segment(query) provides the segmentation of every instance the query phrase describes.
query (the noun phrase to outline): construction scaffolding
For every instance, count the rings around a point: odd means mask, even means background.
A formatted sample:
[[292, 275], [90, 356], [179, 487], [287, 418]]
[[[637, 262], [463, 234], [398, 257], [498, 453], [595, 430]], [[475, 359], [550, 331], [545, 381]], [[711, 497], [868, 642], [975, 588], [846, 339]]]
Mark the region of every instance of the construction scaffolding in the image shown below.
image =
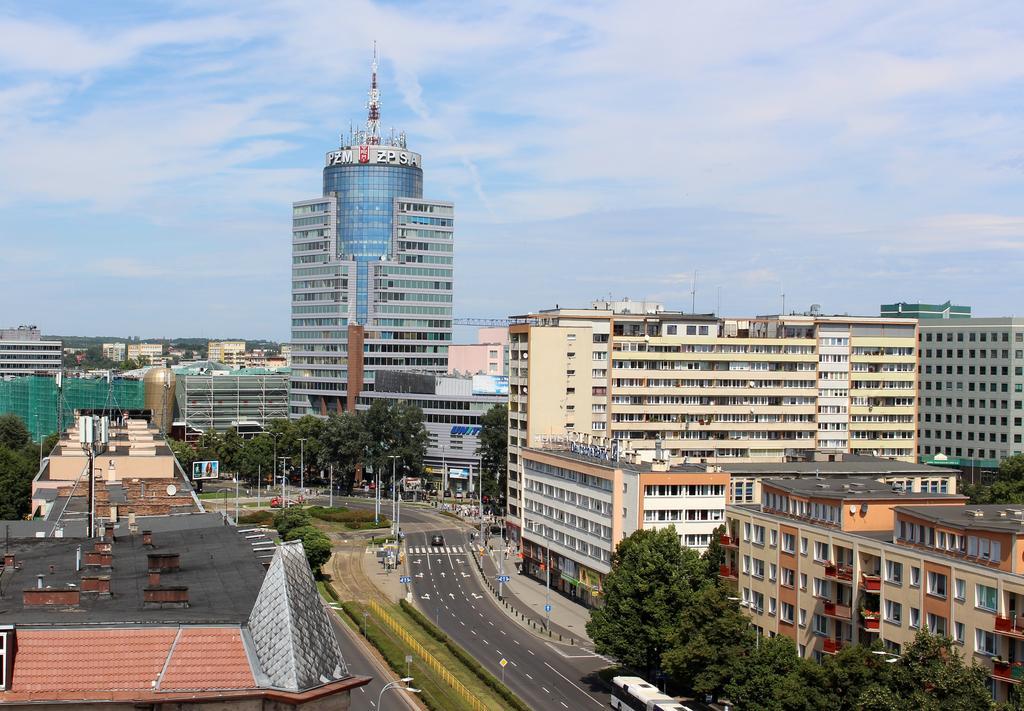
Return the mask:
[[245, 426], [257, 426], [264, 430], [271, 420], [288, 418], [288, 373], [259, 369], [243, 369], [237, 371], [197, 374], [182, 371], [176, 372], [175, 393], [176, 416], [175, 424], [184, 424], [189, 431], [204, 432], [211, 429], [221, 432]]
[[8, 380], [0, 380], [0, 414], [12, 413], [18, 416], [28, 428], [33, 440], [38, 441], [72, 423], [75, 410], [141, 410], [144, 406], [144, 385], [141, 380], [124, 378], [62, 378], [62, 387], [58, 389], [56, 376], [26, 376]]

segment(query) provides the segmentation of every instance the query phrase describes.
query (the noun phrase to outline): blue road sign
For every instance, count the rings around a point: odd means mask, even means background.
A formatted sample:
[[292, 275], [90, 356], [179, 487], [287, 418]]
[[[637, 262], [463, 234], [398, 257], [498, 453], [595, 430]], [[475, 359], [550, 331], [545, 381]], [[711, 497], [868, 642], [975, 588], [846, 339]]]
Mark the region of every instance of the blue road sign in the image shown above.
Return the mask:
[[551, 612], [553, 608], [552, 609], [552, 605], [548, 604], [547, 603], [544, 607], [544, 611], [547, 612]]
[[411, 582], [411, 577], [409, 576], [400, 576], [400, 583], [405, 584], [407, 584]]
[[510, 578], [510, 576], [506, 575], [498, 575], [497, 578], [498, 582], [504, 583], [509, 582]]

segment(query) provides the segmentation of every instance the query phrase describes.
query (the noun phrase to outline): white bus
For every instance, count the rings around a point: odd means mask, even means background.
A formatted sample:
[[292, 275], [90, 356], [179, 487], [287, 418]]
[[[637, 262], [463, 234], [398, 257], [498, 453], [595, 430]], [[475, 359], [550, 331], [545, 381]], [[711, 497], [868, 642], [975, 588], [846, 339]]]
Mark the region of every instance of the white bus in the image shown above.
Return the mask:
[[619, 711], [690, 711], [689, 708], [670, 697], [661, 693], [659, 689], [639, 677], [617, 676], [612, 679], [613, 685], [613, 692], [611, 696], [611, 707]]

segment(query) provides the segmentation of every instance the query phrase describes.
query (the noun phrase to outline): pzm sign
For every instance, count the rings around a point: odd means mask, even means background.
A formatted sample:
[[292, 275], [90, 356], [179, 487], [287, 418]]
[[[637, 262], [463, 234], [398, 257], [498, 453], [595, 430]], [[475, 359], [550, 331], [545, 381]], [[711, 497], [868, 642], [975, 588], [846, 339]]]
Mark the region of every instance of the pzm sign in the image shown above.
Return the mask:
[[416, 167], [420, 167], [420, 156], [412, 152], [390, 148], [379, 148], [371, 146], [359, 146], [355, 148], [345, 148], [330, 152], [326, 156], [326, 166], [346, 165], [358, 163], [367, 164], [387, 164]]

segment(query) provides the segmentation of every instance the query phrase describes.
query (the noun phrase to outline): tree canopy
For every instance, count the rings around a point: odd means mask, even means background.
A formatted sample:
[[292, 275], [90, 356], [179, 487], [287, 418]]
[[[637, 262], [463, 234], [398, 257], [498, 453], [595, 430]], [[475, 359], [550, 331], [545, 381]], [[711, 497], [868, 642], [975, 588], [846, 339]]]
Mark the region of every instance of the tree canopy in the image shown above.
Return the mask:
[[1024, 503], [1024, 455], [1013, 455], [1001, 461], [998, 470], [995, 481], [991, 485], [979, 484], [965, 486], [965, 491], [971, 498], [971, 503], [980, 504], [1019, 504]]
[[481, 418], [481, 428], [477, 453], [480, 457], [482, 470], [486, 475], [483, 479], [483, 494], [494, 497], [504, 497], [506, 489], [507, 471], [508, 423], [508, 412], [507, 405], [501, 404], [490, 408]]

